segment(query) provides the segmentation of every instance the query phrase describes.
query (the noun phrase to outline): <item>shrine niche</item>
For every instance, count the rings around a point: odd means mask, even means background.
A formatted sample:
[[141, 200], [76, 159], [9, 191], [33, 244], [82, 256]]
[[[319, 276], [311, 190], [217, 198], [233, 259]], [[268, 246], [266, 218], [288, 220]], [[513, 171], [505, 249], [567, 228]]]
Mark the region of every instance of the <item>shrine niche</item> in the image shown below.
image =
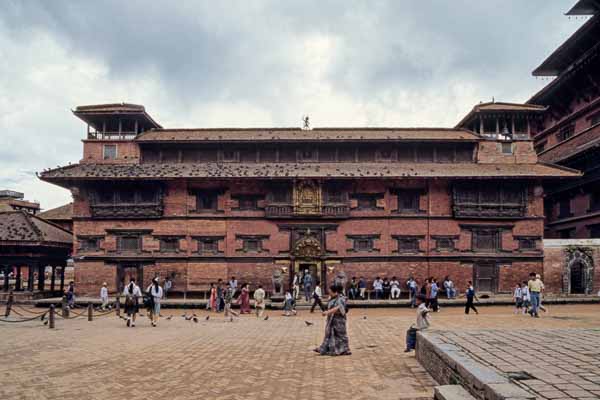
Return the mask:
[[297, 182], [294, 186], [294, 214], [316, 215], [320, 214], [322, 201], [321, 188], [317, 182], [310, 180], [308, 180]]
[[565, 251], [567, 256], [566, 259], [566, 267], [563, 276], [563, 285], [567, 292], [571, 294], [591, 294], [593, 290], [594, 261], [592, 254], [592, 249], [586, 247], [574, 246], [569, 246]]
[[294, 256], [305, 258], [313, 258], [320, 257], [323, 253], [323, 251], [320, 240], [317, 239], [313, 233], [312, 234], [309, 228], [300, 239], [296, 243], [293, 249]]

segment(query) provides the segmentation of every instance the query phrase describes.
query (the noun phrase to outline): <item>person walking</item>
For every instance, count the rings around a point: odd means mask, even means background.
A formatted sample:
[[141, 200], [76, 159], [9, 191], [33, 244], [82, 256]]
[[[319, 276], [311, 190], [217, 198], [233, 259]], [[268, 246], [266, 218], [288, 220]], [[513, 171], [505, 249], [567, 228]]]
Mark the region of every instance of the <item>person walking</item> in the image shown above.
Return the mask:
[[65, 294], [67, 301], [67, 306], [72, 309], [75, 307], [75, 301], [74, 286], [74, 282], [70, 281], [66, 290], [65, 289]]
[[301, 277], [299, 272], [297, 272], [294, 276], [292, 284], [293, 290], [293, 296], [296, 301], [298, 299], [300, 295], [300, 291]]
[[210, 283], [209, 297], [209, 301], [206, 308], [212, 311], [216, 311], [217, 305], [217, 292], [214, 283]]
[[240, 314], [249, 314], [251, 313], [250, 306], [250, 295], [249, 284], [244, 284], [242, 287], [241, 293], [239, 297], [238, 301], [240, 304]]
[[284, 299], [284, 316], [287, 316], [296, 315], [297, 313], [294, 306], [295, 301], [292, 295], [289, 291], [286, 291]]
[[513, 295], [513, 299], [515, 303], [515, 314], [519, 314], [522, 312], [523, 302], [523, 294], [521, 286], [517, 281], [517, 283], [514, 289]]
[[430, 296], [430, 308], [435, 312], [439, 312], [438, 297], [439, 287], [437, 283], [437, 279], [433, 278], [431, 279]]
[[108, 297], [108, 293], [107, 284], [105, 281], [102, 286], [100, 291], [101, 309], [101, 310], [105, 311], [108, 306], [108, 301], [109, 303]]
[[531, 308], [529, 313], [532, 317], [539, 318], [538, 312], [540, 301], [540, 296], [542, 289], [543, 284], [541, 280], [536, 277], [536, 273], [532, 272], [530, 275], [530, 279], [528, 283], [529, 294], [531, 299]]
[[313, 350], [321, 355], [339, 356], [340, 355], [351, 355], [347, 331], [346, 304], [346, 300], [342, 294], [344, 288], [334, 284], [329, 289], [330, 295], [327, 310], [322, 312], [322, 316], [327, 316], [324, 339], [321, 345]]
[[478, 315], [478, 311], [474, 305], [474, 300], [480, 301], [479, 300], [476, 295], [475, 290], [472, 284], [472, 281], [468, 281], [468, 286], [467, 290], [465, 294], [467, 299], [465, 307], [465, 314], [469, 314], [469, 311], [472, 309]]
[[165, 280], [164, 285], [163, 283], [164, 299], [166, 300], [168, 296], [168, 293], [171, 291], [172, 287], [172, 281], [170, 277], [166, 277]]
[[422, 330], [428, 329], [430, 325], [429, 314], [430, 311], [427, 307], [425, 303], [425, 297], [420, 294], [415, 296], [415, 302], [417, 306], [417, 312], [416, 325], [412, 325], [407, 331], [406, 336], [406, 347], [405, 352], [409, 352], [415, 349], [416, 345], [416, 337], [417, 331]]
[[303, 282], [304, 286], [304, 289], [305, 299], [307, 302], [310, 301], [313, 289], [313, 278], [309, 270], [306, 270], [306, 271]]
[[313, 313], [316, 306], [318, 305], [322, 312], [326, 309], [325, 308], [323, 304], [321, 299], [322, 297], [322, 292], [320, 287], [320, 283], [317, 279], [315, 286], [315, 288], [312, 295], [313, 299], [313, 303], [311, 307], [310, 312]]
[[544, 284], [541, 280], [541, 276], [540, 274], [536, 274], [536, 279], [540, 281], [541, 285], [540, 297], [539, 302], [539, 309], [545, 312], [548, 312], [548, 310], [544, 307], [542, 303], [544, 295], [545, 288]]
[[224, 290], [223, 286], [222, 279], [219, 279], [217, 284], [216, 293], [216, 312], [218, 313], [223, 311], [224, 305]]
[[413, 309], [416, 305], [416, 300], [418, 285], [416, 280], [411, 276], [407, 282], [407, 286], [409, 290], [409, 298], [411, 306]]
[[158, 277], [154, 277], [151, 284], [146, 291], [149, 293], [151, 300], [150, 314], [151, 324], [154, 328], [157, 326], [160, 315], [161, 300], [164, 293], [163, 288], [160, 287]]
[[530, 294], [527, 281], [523, 281], [521, 287], [522, 296], [523, 300], [523, 314], [525, 314], [529, 312], [529, 310], [531, 302]]
[[361, 300], [365, 300], [365, 297], [367, 285], [365, 278], [361, 276], [359, 280], [358, 286], [359, 290], [359, 295]]
[[259, 285], [257, 289], [254, 293], [253, 297], [255, 301], [255, 306], [256, 314], [257, 318], [261, 318], [263, 314], [266, 306], [265, 301], [266, 294], [262, 286], [263, 285]]
[[356, 277], [352, 277], [350, 284], [349, 293], [349, 299], [352, 300], [356, 300], [359, 294], [358, 284], [358, 280], [357, 282]]
[[136, 316], [139, 311], [139, 300], [142, 296], [141, 289], [135, 284], [135, 278], [132, 277], [129, 284], [124, 288], [123, 294], [125, 297], [125, 310], [127, 317], [126, 321], [127, 327], [135, 327]]

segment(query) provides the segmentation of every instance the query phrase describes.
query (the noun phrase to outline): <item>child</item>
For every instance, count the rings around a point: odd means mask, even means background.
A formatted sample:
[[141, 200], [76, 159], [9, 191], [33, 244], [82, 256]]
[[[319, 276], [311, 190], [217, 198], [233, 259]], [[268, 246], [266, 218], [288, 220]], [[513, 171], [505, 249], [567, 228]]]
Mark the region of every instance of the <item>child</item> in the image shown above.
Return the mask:
[[521, 287], [523, 303], [523, 314], [527, 314], [530, 303], [530, 298], [529, 294], [528, 283], [524, 280]]
[[285, 296], [284, 316], [287, 316], [296, 315], [296, 311], [294, 308], [294, 301], [293, 297], [289, 291], [286, 291]]
[[107, 284], [108, 283], [104, 282], [101, 289], [100, 294], [101, 302], [102, 302], [101, 306], [101, 310], [104, 311], [109, 305], [108, 293]]
[[416, 343], [416, 334], [418, 330], [425, 330], [430, 326], [429, 315], [430, 310], [427, 307], [425, 303], [425, 297], [420, 294], [416, 296], [417, 313], [416, 326], [412, 325], [407, 331], [406, 336], [406, 347], [405, 352], [409, 352], [415, 349]]
[[513, 298], [515, 302], [515, 314], [518, 314], [522, 312], [523, 300], [523, 296], [521, 287], [519, 283], [517, 283], [515, 287], [514, 292]]
[[468, 281], [468, 288], [465, 294], [467, 299], [467, 301], [465, 307], [465, 314], [469, 314], [470, 309], [472, 309], [478, 315], [478, 311], [474, 305], [474, 300], [479, 300], [476, 295], [475, 292], [474, 288], [472, 284], [472, 281]]

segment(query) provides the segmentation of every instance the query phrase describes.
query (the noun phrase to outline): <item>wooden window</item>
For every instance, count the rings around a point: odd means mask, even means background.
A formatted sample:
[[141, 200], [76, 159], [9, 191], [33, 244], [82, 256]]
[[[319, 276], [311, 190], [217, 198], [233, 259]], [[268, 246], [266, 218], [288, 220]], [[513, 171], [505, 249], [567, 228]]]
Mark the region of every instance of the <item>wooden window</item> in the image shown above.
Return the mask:
[[246, 149], [241, 149], [239, 152], [239, 161], [243, 163], [256, 163], [257, 161], [257, 152], [255, 148], [244, 148]]
[[121, 251], [134, 251], [136, 252], [141, 250], [141, 236], [132, 235], [130, 236], [122, 236], [118, 237], [118, 249]]
[[559, 200], [559, 218], [566, 218], [572, 216], [571, 209], [571, 199], [569, 198], [563, 198]]
[[91, 238], [85, 238], [85, 237], [79, 239], [80, 243], [80, 250], [83, 251], [98, 251], [99, 249], [100, 238], [95, 238], [97, 237]]
[[160, 241], [160, 252], [178, 252], [179, 250], [179, 238], [161, 238]]
[[486, 181], [477, 183], [469, 182], [457, 183], [453, 189], [453, 210], [456, 217], [496, 218], [497, 217], [514, 218], [523, 216], [526, 212], [526, 202], [527, 194], [525, 185], [519, 184], [508, 183], [500, 181]]
[[524, 134], [522, 133], [527, 133], [527, 128], [528, 124], [527, 123], [527, 119], [523, 118], [514, 118], [514, 121], [515, 133], [519, 133]]
[[429, 162], [433, 162], [434, 160], [433, 152], [434, 150], [433, 146], [429, 145], [419, 145], [417, 148], [417, 161], [419, 162], [423, 162], [427, 163]]
[[421, 194], [419, 190], [406, 189], [408, 190], [401, 190], [397, 191], [398, 207], [397, 211], [401, 213], [418, 213], [420, 210], [420, 196]]
[[135, 191], [132, 189], [123, 189], [118, 191], [118, 198], [119, 198], [118, 202], [124, 204], [133, 204], [136, 202], [136, 198]]
[[97, 195], [98, 203], [101, 204], [113, 204], [114, 202], [115, 196], [115, 192], [111, 190], [105, 189], [97, 191]]
[[115, 144], [107, 144], [103, 145], [103, 159], [106, 160], [115, 160], [117, 157], [117, 145]]
[[469, 144], [456, 144], [455, 149], [455, 162], [473, 162], [473, 145]]
[[297, 150], [290, 146], [282, 146], [279, 150], [279, 161], [282, 162], [296, 162], [298, 161], [296, 151]]
[[143, 162], [146, 163], [156, 163], [160, 162], [160, 155], [159, 150], [153, 149], [143, 150]]
[[358, 147], [358, 161], [361, 162], [374, 162], [375, 160], [375, 147], [363, 145]]
[[218, 208], [218, 192], [214, 191], [200, 191], [196, 193], [196, 211], [216, 211]]
[[198, 248], [198, 253], [203, 254], [215, 254], [219, 253], [218, 244], [221, 238], [213, 237], [205, 237], [201, 238], [197, 238]]
[[575, 131], [575, 125], [573, 124], [569, 124], [569, 125], [562, 127], [557, 134], [557, 138], [559, 142], [567, 139], [573, 136], [573, 135]]
[[217, 162], [218, 160], [218, 152], [216, 148], [212, 147], [207, 147], [209, 148], [202, 148], [197, 150], [197, 152], [196, 157], [199, 162]]
[[336, 160], [336, 148], [333, 146], [321, 146], [319, 149], [319, 161], [322, 162], [335, 162]]
[[299, 150], [298, 151], [298, 160], [301, 162], [316, 162], [318, 158], [316, 149], [308, 148], [303, 148]]
[[496, 252], [501, 250], [501, 233], [499, 229], [474, 229], [472, 232], [472, 247], [473, 251], [480, 252]]
[[393, 152], [391, 148], [382, 148], [378, 150], [378, 161], [391, 161], [393, 158]]
[[179, 161], [179, 150], [177, 149], [164, 149], [162, 152], [162, 162], [167, 163], [178, 163]]
[[325, 203], [346, 203], [346, 194], [341, 185], [335, 184], [330, 184], [325, 191]]
[[408, 236], [406, 237], [396, 237], [398, 248], [398, 253], [413, 253], [419, 251], [419, 245], [420, 237], [412, 237]]
[[568, 228], [570, 229], [566, 229], [560, 230], [558, 231], [559, 237], [562, 239], [567, 239], [574, 238], [575, 236], [576, 231], [575, 228]]
[[157, 198], [157, 194], [155, 190], [149, 189], [143, 189], [139, 191], [139, 202], [142, 203], [155, 203]]
[[274, 147], [265, 147], [259, 149], [259, 159], [261, 163], [274, 162], [278, 161], [277, 160], [277, 149]]
[[375, 235], [368, 234], [366, 235], [347, 235], [347, 239], [352, 240], [352, 248], [347, 250], [350, 252], [379, 252], [379, 249], [375, 248], [375, 240], [379, 239], [381, 235], [373, 234]]
[[355, 207], [359, 210], [372, 210], [381, 209], [381, 207], [378, 207], [377, 204], [378, 199], [384, 196], [381, 194], [361, 193], [359, 194], [354, 194], [352, 197], [357, 200], [357, 207]]
[[415, 161], [415, 148], [413, 145], [405, 144], [406, 145], [402, 145], [397, 149], [398, 157], [398, 161], [401, 162], [411, 162], [411, 163]]
[[508, 155], [513, 154], [513, 143], [511, 142], [502, 142], [501, 145], [501, 150], [502, 154]]
[[221, 151], [221, 161], [226, 162], [234, 162], [238, 161], [239, 157], [239, 152], [231, 149], [225, 149]]
[[436, 246], [436, 250], [439, 251], [451, 251], [455, 250], [455, 241], [454, 237], [436, 237], [435, 240]]
[[291, 188], [286, 184], [275, 187], [273, 187], [270, 193], [271, 202], [275, 203], [288, 204], [291, 202]]
[[338, 153], [338, 158], [339, 162], [355, 162], [356, 158], [356, 151], [354, 147], [348, 146], [343, 146], [339, 148]]
[[453, 145], [445, 145], [441, 144], [436, 147], [435, 155], [436, 153], [435, 161], [441, 163], [452, 163], [454, 160], [454, 150], [455, 150]]
[[544, 141], [537, 143], [534, 147], [536, 153], [538, 153], [538, 154], [544, 151], [546, 147], [547, 143], [547, 141]]
[[238, 200], [238, 208], [236, 209], [243, 210], [258, 210], [258, 200], [259, 196], [255, 195], [239, 195], [234, 197]]
[[517, 237], [519, 248], [519, 250], [536, 250], [537, 248], [537, 241], [540, 239], [536, 237], [519, 237], [518, 239]]

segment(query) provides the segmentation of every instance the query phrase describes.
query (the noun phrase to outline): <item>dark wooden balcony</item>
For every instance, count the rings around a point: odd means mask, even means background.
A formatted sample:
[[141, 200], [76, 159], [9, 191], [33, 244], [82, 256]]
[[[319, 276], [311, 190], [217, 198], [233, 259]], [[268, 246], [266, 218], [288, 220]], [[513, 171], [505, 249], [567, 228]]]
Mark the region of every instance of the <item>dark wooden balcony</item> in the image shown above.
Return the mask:
[[306, 217], [338, 218], [344, 218], [349, 216], [350, 212], [350, 207], [346, 204], [327, 204], [320, 207], [320, 212], [307, 212], [295, 210], [293, 204], [270, 204], [265, 207], [265, 216], [268, 218], [283, 218]]
[[133, 219], [160, 218], [163, 214], [163, 208], [162, 204], [159, 203], [155, 204], [96, 204], [90, 206], [92, 217], [100, 219]]
[[454, 214], [456, 218], [516, 218], [523, 217], [526, 213], [526, 206], [523, 204], [517, 204], [511, 205], [507, 204], [495, 205], [469, 204], [454, 205]]

